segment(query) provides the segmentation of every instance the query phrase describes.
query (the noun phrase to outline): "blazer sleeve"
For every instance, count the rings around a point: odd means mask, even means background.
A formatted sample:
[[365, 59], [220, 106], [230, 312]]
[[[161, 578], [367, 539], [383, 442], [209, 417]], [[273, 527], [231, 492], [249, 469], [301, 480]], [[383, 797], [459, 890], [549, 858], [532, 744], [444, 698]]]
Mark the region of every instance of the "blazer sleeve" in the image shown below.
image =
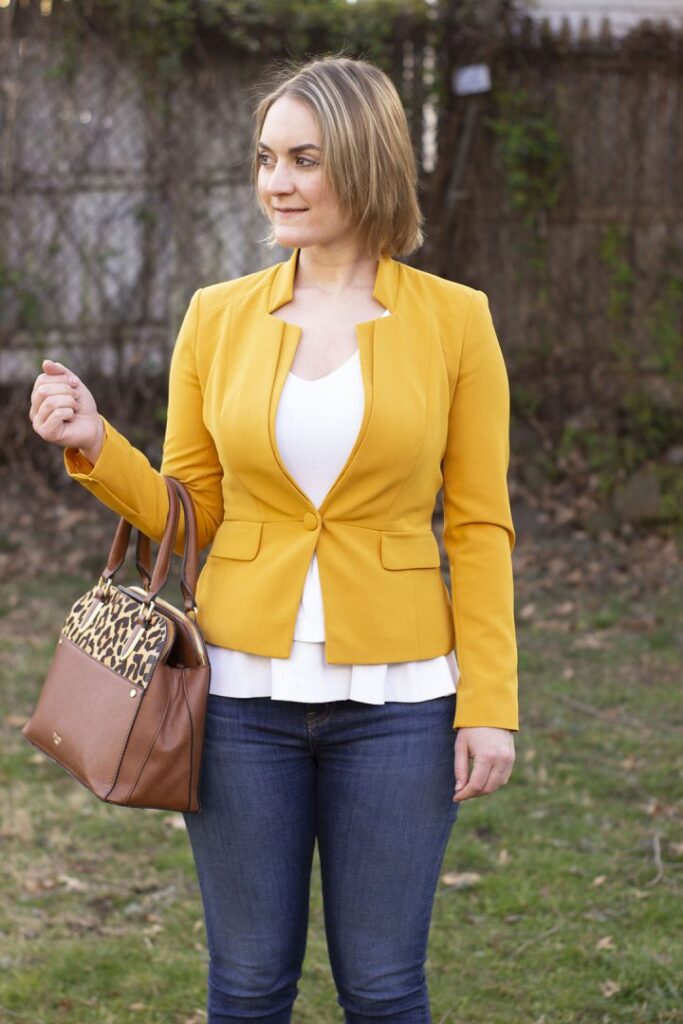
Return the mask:
[[466, 321], [457, 380], [449, 412], [447, 444], [443, 465], [444, 545], [449, 562], [457, 659], [461, 674], [458, 682], [454, 727], [486, 726], [518, 731], [518, 687], [512, 563], [511, 556], [515, 542], [508, 488], [510, 396], [507, 373], [485, 292], [474, 290]]
[[[144, 453], [134, 446], [102, 415], [105, 433], [103, 446], [94, 465], [75, 448], [64, 448], [64, 463], [67, 473], [113, 511], [159, 543], [163, 537], [169, 510], [167, 490], [163, 475], [174, 476], [186, 485], [192, 497], [197, 521], [199, 550], [211, 542], [223, 518], [222, 469], [212, 437], [204, 424], [202, 391], [197, 371], [196, 349], [200, 315], [201, 288], [194, 293], [184, 318], [172, 353], [169, 376], [167, 420], [160, 471], [154, 468]], [[184, 517], [181, 512], [174, 551], [182, 556], [185, 534]]]

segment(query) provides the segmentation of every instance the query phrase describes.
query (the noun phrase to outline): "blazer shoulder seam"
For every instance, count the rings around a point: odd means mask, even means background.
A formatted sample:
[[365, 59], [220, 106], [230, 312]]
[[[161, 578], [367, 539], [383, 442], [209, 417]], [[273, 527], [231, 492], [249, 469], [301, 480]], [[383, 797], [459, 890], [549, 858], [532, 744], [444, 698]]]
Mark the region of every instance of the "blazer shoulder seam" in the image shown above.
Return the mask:
[[429, 290], [429, 305], [441, 312], [450, 312], [452, 300], [462, 300], [473, 299], [475, 292], [480, 291], [473, 286], [465, 283], [444, 278], [419, 268], [409, 267], [409, 272], [405, 278], [405, 283], [410, 293], [418, 297], [418, 279], [421, 279]]
[[[274, 265], [234, 279], [205, 286], [201, 289], [206, 299], [216, 298], [216, 304], [212, 307], [212, 311], [219, 311], [241, 300], [262, 289], [270, 286], [275, 270], [280, 264]], [[221, 300], [220, 296], [222, 291], [229, 292]]]

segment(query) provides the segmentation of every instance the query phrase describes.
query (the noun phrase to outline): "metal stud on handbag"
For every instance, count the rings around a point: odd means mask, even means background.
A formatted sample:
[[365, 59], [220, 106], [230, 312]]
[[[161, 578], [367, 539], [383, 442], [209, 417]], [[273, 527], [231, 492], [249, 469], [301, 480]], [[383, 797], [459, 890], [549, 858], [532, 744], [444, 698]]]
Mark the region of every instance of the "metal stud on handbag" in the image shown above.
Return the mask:
[[[145, 587], [115, 585], [114, 577], [126, 558], [132, 525], [121, 517], [100, 582], [75, 602], [61, 630], [54, 655], [33, 714], [21, 731], [26, 739], [60, 765], [101, 800], [117, 805], [194, 812], [201, 810], [199, 792], [205, 716], [210, 680], [210, 666], [204, 640], [196, 620], [197, 528], [191, 497], [181, 482], [165, 476], [169, 494], [169, 515], [152, 574], [149, 570], [151, 546], [148, 538], [138, 532], [137, 562]], [[166, 584], [182, 505], [185, 518], [185, 543], [180, 582], [184, 604], [184, 612], [157, 596]]]

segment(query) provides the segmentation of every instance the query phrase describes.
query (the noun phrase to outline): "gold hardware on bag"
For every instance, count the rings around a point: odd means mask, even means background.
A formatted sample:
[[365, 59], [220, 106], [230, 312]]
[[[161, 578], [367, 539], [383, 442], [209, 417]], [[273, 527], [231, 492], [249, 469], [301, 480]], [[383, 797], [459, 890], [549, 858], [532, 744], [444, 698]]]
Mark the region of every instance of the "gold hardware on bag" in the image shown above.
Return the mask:
[[79, 624], [80, 629], [84, 629], [93, 623], [104, 607], [104, 603], [102, 599], [95, 598], [82, 619]]
[[57, 745], [59, 745], [62, 741], [62, 736], [60, 736], [57, 732], [53, 731], [52, 734], [53, 742]]
[[137, 692], [135, 689], [131, 689], [129, 694], [131, 698], [133, 698], [135, 697]]
[[154, 602], [153, 600], [146, 605], [144, 610], [142, 613], [142, 618], [145, 624], [148, 623], [154, 610]]
[[105, 601], [109, 596], [112, 583], [110, 576], [105, 582], [102, 574], [99, 579], [97, 587], [95, 591], [96, 595], [100, 600]]

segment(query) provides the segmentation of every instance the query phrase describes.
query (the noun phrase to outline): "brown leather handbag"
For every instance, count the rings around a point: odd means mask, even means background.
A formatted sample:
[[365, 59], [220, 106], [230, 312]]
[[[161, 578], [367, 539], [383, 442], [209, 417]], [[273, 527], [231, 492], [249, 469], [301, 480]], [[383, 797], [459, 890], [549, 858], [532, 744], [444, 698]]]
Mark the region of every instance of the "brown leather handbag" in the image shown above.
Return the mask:
[[[22, 730], [23, 736], [102, 800], [117, 805], [194, 812], [201, 810], [199, 792], [206, 706], [210, 681], [210, 666], [204, 640], [196, 619], [195, 593], [198, 563], [196, 521], [191, 497], [182, 483], [165, 476], [169, 494], [169, 515], [152, 574], [150, 570], [151, 541], [139, 531], [136, 561], [144, 586], [114, 584], [114, 577], [126, 558], [132, 525], [121, 517], [100, 582], [75, 602], [60, 633], [56, 649], [33, 714]], [[185, 543], [180, 582], [184, 604], [184, 612], [157, 596], [166, 584], [182, 505], [185, 517]]]

